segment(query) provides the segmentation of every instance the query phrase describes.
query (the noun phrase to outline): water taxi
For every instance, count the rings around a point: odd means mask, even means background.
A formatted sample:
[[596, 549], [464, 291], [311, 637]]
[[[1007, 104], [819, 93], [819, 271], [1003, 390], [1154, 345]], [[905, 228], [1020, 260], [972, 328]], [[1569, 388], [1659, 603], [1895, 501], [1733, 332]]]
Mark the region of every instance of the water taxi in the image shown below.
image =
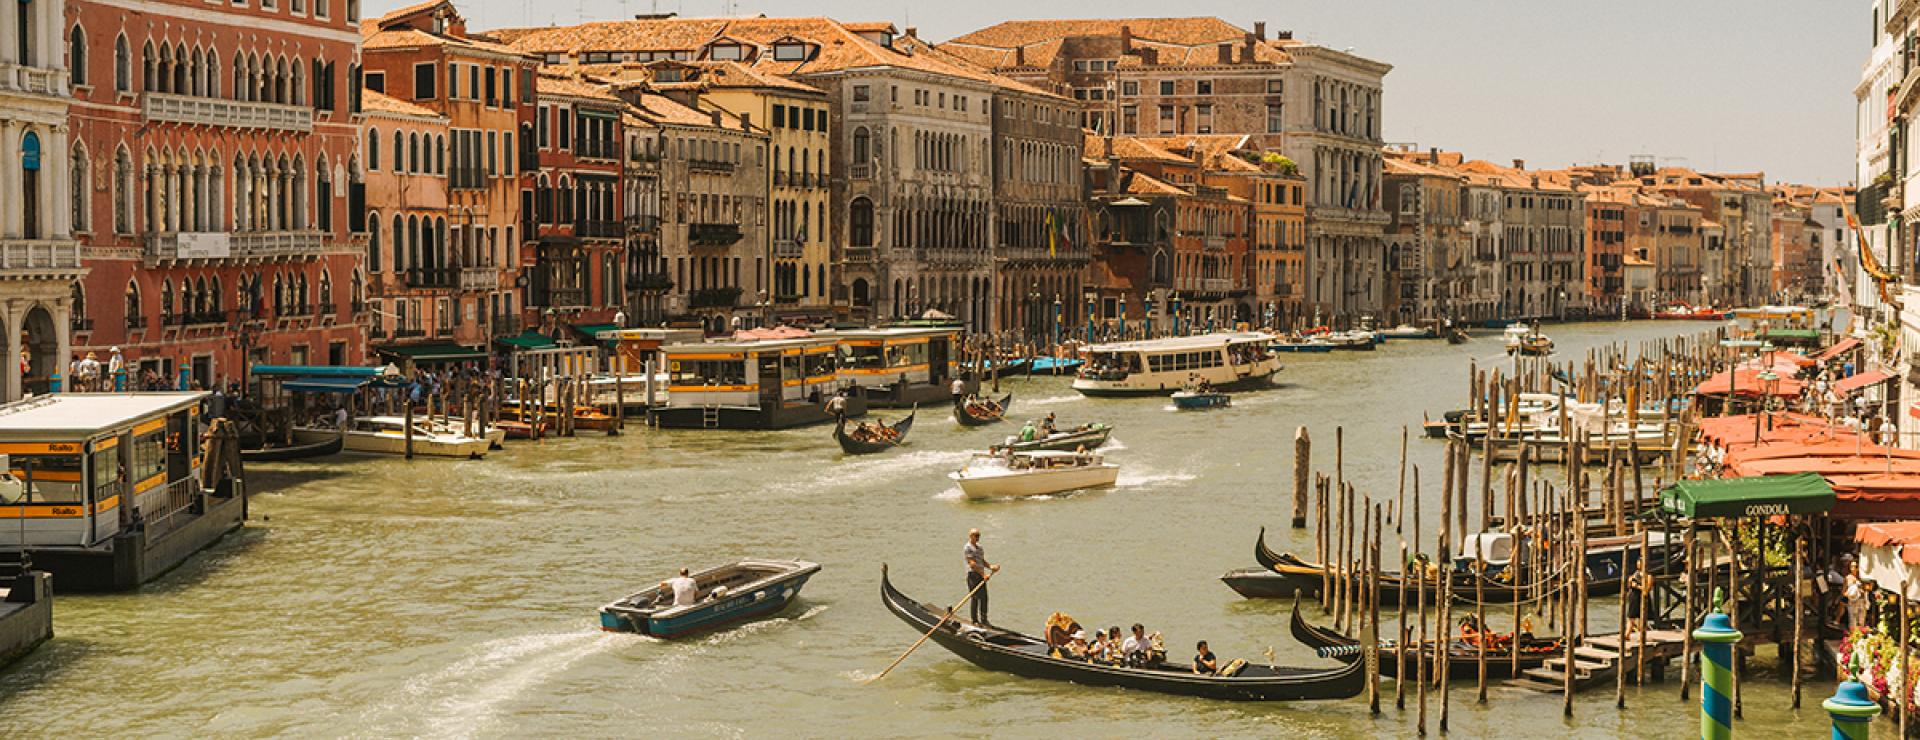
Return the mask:
[[[370, 416], [351, 419], [345, 431], [344, 450], [351, 452], [403, 455], [407, 453], [406, 420], [398, 416]], [[469, 437], [455, 429], [421, 418], [413, 419], [413, 455], [462, 458], [482, 458], [491, 444], [487, 437]], [[296, 439], [304, 442], [315, 441], [337, 434], [338, 430], [315, 427], [300, 427], [295, 430]]]
[[[844, 384], [837, 374], [838, 339], [819, 335], [782, 339], [706, 342], [665, 346], [661, 351], [670, 377], [666, 404], [655, 413], [656, 422], [664, 428], [781, 429], [835, 421], [835, 415], [826, 407]], [[844, 416], [863, 416], [867, 408], [864, 396], [852, 393], [845, 399]]]
[[776, 614], [792, 604], [807, 580], [822, 567], [811, 561], [747, 559], [690, 574], [698, 589], [694, 603], [675, 605], [672, 592], [664, 584], [633, 594], [600, 608], [602, 630], [638, 633], [665, 639], [689, 636], [747, 620]]
[[1184, 410], [1205, 409], [1219, 407], [1226, 407], [1231, 405], [1231, 398], [1228, 394], [1207, 390], [1180, 390], [1171, 395], [1176, 408]]
[[902, 408], [951, 400], [951, 383], [958, 371], [960, 327], [882, 327], [877, 328], [822, 331], [813, 334], [836, 342], [837, 360], [836, 375], [842, 385], [854, 389], [865, 401], [868, 408]]
[[0, 452], [6, 456], [0, 490], [0, 560], [30, 557], [34, 567], [51, 573], [61, 592], [126, 590], [152, 580], [241, 525], [246, 517], [247, 493], [239, 472], [239, 435], [222, 422], [206, 446], [200, 445], [202, 391], [110, 394], [52, 394], [0, 405]]
[[1043, 495], [1083, 489], [1112, 486], [1116, 481], [1119, 468], [1096, 453], [1044, 451], [987, 453], [976, 454], [962, 469], [949, 475], [960, 487], [966, 498], [974, 500]]
[[1086, 396], [1166, 395], [1200, 379], [1221, 390], [1249, 389], [1269, 386], [1271, 377], [1282, 369], [1281, 363], [1265, 349], [1275, 338], [1260, 332], [1224, 332], [1201, 335], [1094, 345], [1083, 351], [1087, 361], [1071, 386]]

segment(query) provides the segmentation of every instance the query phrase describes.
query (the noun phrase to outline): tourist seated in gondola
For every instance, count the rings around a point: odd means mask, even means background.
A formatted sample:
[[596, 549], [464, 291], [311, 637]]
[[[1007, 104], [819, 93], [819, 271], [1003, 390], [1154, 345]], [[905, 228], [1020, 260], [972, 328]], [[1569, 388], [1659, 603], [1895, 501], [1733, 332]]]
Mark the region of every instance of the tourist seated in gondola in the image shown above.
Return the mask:
[[1094, 637], [1088, 646], [1086, 658], [1089, 662], [1100, 663], [1110, 662], [1110, 658], [1113, 652], [1113, 646], [1105, 631], [1096, 630]]
[[1197, 674], [1211, 676], [1218, 673], [1218, 667], [1216, 658], [1209, 648], [1207, 641], [1201, 639], [1196, 646], [1196, 653], [1193, 663], [1193, 671]]
[[1133, 667], [1144, 667], [1150, 664], [1152, 647], [1152, 643], [1144, 631], [1144, 626], [1138, 622], [1131, 626], [1131, 633], [1122, 644], [1122, 653], [1128, 666]]
[[1066, 657], [1075, 660], [1088, 660], [1090, 647], [1085, 630], [1076, 630], [1072, 635], [1065, 649]]

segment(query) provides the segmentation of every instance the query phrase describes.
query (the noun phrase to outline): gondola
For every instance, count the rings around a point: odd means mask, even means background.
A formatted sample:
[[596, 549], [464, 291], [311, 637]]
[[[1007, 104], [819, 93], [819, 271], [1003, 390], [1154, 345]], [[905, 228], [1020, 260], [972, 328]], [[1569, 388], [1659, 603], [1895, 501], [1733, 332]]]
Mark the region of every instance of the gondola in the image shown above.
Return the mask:
[[844, 453], [851, 455], [870, 454], [881, 452], [902, 445], [917, 413], [917, 407], [908, 416], [896, 422], [890, 426], [883, 423], [878, 425], [891, 429], [895, 434], [892, 440], [863, 441], [855, 439], [847, 434], [844, 416], [837, 422], [834, 432], [834, 436]]
[[1005, 629], [979, 625], [953, 616], [942, 621], [946, 608], [913, 601], [893, 588], [882, 565], [881, 598], [887, 609], [921, 635], [931, 633], [931, 639], [947, 650], [984, 669], [1031, 678], [1065, 681], [1088, 686], [1106, 686], [1223, 700], [1260, 701], [1286, 701], [1351, 698], [1364, 690], [1363, 663], [1353, 662], [1334, 668], [1296, 668], [1233, 662], [1241, 667], [1230, 676], [1196, 675], [1184, 664], [1153, 668], [1133, 668], [1051, 657], [1045, 640]]
[[[1338, 660], [1364, 663], [1364, 646], [1360, 641], [1329, 628], [1314, 625], [1306, 621], [1296, 598], [1290, 621], [1290, 632], [1296, 640], [1316, 650], [1316, 654]], [[1449, 676], [1454, 679], [1476, 679], [1478, 675], [1478, 647], [1463, 640], [1449, 639]], [[1517, 662], [1517, 670], [1522, 671], [1541, 666], [1549, 658], [1562, 654], [1563, 648], [1559, 640], [1527, 638], [1523, 642]], [[1489, 679], [1512, 679], [1516, 674], [1515, 658], [1506, 646], [1496, 649], [1490, 645], [1486, 655]], [[1398, 676], [1392, 641], [1382, 638], [1379, 655], [1380, 675], [1393, 678]], [[1418, 650], [1409, 649], [1405, 659], [1409, 672], [1416, 670], [1415, 660], [1427, 661], [1428, 676], [1433, 674], [1436, 652], [1432, 644]]]
[[340, 453], [344, 444], [344, 435], [334, 434], [327, 438], [314, 442], [285, 446], [254, 449], [243, 449], [239, 455], [244, 462], [265, 462], [286, 461], [326, 456]]
[[977, 416], [968, 410], [964, 399], [954, 402], [954, 416], [959, 423], [964, 426], [983, 426], [1002, 421], [1009, 410], [1013, 394], [1009, 392], [997, 402], [999, 412], [990, 416]]

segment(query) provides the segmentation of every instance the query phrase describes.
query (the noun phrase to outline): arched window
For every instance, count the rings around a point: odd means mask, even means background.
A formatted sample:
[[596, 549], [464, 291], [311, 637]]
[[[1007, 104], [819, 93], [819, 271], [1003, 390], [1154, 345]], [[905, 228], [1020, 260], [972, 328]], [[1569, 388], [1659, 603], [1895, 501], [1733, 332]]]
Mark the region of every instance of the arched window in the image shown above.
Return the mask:
[[69, 176], [70, 182], [70, 219], [71, 229], [75, 232], [90, 232], [90, 178], [91, 172], [86, 154], [80, 146], [74, 146], [70, 158]]
[[412, 173], [417, 173], [421, 172], [419, 158], [421, 153], [420, 148], [420, 143], [416, 133], [408, 133], [408, 147], [407, 172]]
[[873, 207], [871, 201], [863, 196], [854, 199], [850, 205], [849, 218], [849, 245], [857, 247], [868, 247], [873, 245]]
[[390, 237], [393, 255], [392, 264], [393, 272], [398, 273], [404, 272], [407, 266], [405, 250], [407, 237], [404, 218], [399, 214], [394, 214]]
[[[434, 156], [435, 160], [434, 169], [435, 174], [443, 176], [446, 174], [446, 167], [445, 163], [446, 151], [445, 135], [436, 135], [434, 138]], [[510, 151], [507, 155], [510, 159], [512, 155]]]
[[366, 267], [369, 272], [380, 272], [382, 263], [381, 252], [381, 228], [377, 212], [368, 214], [367, 229], [369, 237], [366, 259]]
[[140, 292], [137, 282], [130, 279], [125, 290], [123, 308], [126, 326], [130, 329], [144, 327], [144, 317], [141, 309]]
[[68, 64], [70, 71], [71, 82], [75, 86], [88, 85], [88, 66], [86, 41], [84, 31], [80, 25], [75, 24], [70, 31]]
[[40, 139], [36, 132], [29, 130], [23, 134], [19, 145], [22, 191], [19, 205], [23, 218], [23, 236], [27, 239], [42, 238], [39, 223], [42, 206], [38, 194], [42, 152]]
[[114, 165], [113, 184], [114, 231], [119, 234], [132, 234], [131, 211], [131, 199], [133, 195], [132, 166], [129, 152], [123, 147], [117, 151]]
[[395, 130], [393, 137], [393, 171], [397, 173], [404, 172], [403, 166], [405, 154], [405, 140], [404, 133], [399, 130]]
[[322, 314], [330, 314], [334, 312], [330, 273], [322, 271], [319, 278], [318, 293], [318, 299], [317, 303]]
[[369, 128], [367, 138], [366, 167], [368, 171], [377, 171], [380, 167], [380, 148], [379, 133], [377, 128]]
[[222, 285], [219, 277], [215, 275], [209, 281], [207, 293], [207, 307], [209, 311], [220, 314], [223, 310]]
[[174, 316], [174, 300], [172, 284], [170, 278], [163, 281], [161, 296], [161, 303], [163, 322]]

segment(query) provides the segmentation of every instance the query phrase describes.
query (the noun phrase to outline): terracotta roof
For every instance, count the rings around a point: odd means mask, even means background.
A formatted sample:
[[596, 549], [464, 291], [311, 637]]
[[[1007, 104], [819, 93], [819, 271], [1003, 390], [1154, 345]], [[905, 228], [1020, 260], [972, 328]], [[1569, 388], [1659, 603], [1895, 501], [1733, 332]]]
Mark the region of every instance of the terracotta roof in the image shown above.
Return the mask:
[[[667, 96], [650, 93], [641, 93], [638, 98], [639, 106], [629, 106], [628, 112], [649, 123], [663, 125], [698, 126], [713, 127], [713, 114], [707, 110], [689, 107]], [[739, 117], [720, 109], [715, 108], [720, 114], [720, 127], [732, 131], [747, 131]]]
[[1397, 157], [1388, 157], [1383, 159], [1384, 167], [1386, 174], [1394, 174], [1454, 178], [1460, 177], [1457, 174]]
[[[1104, 159], [1110, 155], [1124, 161], [1135, 161], [1146, 160], [1189, 165], [1194, 165], [1193, 160], [1170, 151], [1154, 142], [1137, 137], [1115, 137], [1111, 139], [1089, 133], [1083, 135], [1083, 150], [1089, 158]], [[1111, 152], [1107, 147], [1111, 141]]]
[[377, 24], [385, 24], [397, 21], [444, 4], [451, 5], [451, 0], [424, 0], [424, 1], [404, 6], [384, 14], [373, 20]]
[[430, 118], [446, 120], [445, 116], [433, 110], [400, 100], [374, 90], [364, 90], [362, 96], [362, 106], [367, 113], [380, 113], [393, 115]]
[[542, 68], [536, 80], [537, 92], [543, 96], [565, 96], [615, 102], [620, 102], [621, 98], [613, 93], [608, 83], [604, 81], [587, 77], [583, 74], [571, 73], [552, 68]]
[[1055, 98], [1064, 101], [1065, 97], [1020, 81], [996, 74], [991, 69], [982, 67], [967, 58], [951, 54], [942, 48], [934, 46], [923, 40], [912, 36], [903, 36], [895, 39], [895, 47], [918, 56], [931, 57], [954, 67], [968, 69], [986, 76], [991, 81], [1000, 86], [1032, 94]]
[[1187, 191], [1179, 187], [1138, 172], [1130, 170], [1123, 174], [1127, 178], [1126, 193], [1137, 195], [1189, 195]]
[[1013, 47], [1056, 38], [1076, 36], [1119, 36], [1123, 25], [1138, 40], [1151, 40], [1179, 44], [1200, 44], [1224, 40], [1238, 40], [1244, 37], [1245, 30], [1215, 17], [1189, 17], [1185, 18], [1129, 18], [1053, 20], [1019, 20], [1007, 21], [960, 36], [951, 41], [984, 46]]
[[526, 56], [522, 51], [488, 41], [460, 37], [437, 35], [411, 28], [399, 28], [369, 31], [367, 24], [362, 25], [363, 36], [362, 49], [411, 48], [441, 46], [454, 46], [512, 56]]

